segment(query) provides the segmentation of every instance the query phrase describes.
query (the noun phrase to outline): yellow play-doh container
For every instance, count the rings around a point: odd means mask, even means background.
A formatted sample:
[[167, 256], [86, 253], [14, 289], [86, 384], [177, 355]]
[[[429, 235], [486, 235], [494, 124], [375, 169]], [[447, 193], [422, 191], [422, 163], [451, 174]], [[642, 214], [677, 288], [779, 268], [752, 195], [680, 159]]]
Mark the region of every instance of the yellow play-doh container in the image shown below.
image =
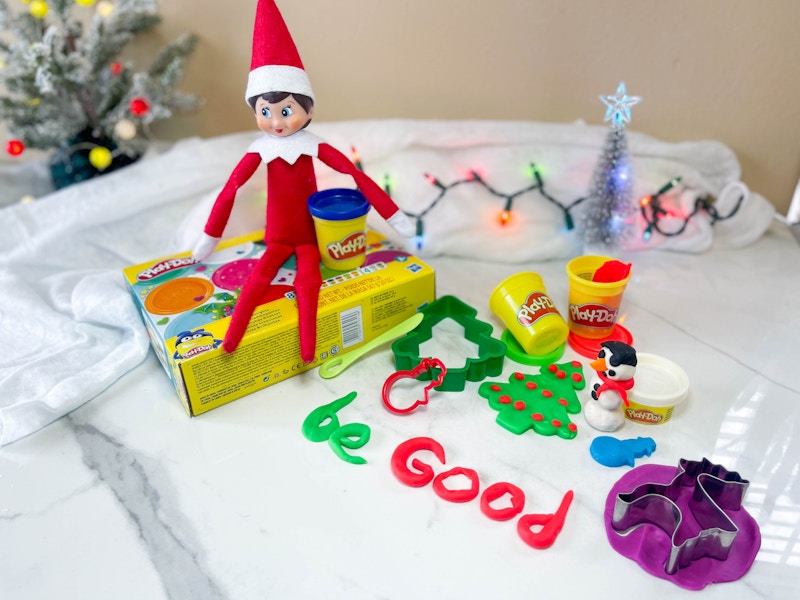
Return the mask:
[[318, 246], [323, 266], [333, 270], [344, 271], [356, 269], [363, 265], [365, 259], [366, 241], [366, 221], [370, 206], [363, 194], [356, 189], [336, 188], [318, 192], [309, 197], [308, 206], [314, 222]]
[[614, 259], [603, 256], [586, 255], [571, 260], [566, 267], [569, 283], [568, 325], [571, 332], [585, 338], [598, 339], [610, 336], [617, 322], [620, 304], [630, 275], [618, 281], [612, 282], [598, 282], [592, 281], [595, 272], [605, 263]]
[[637, 363], [633, 388], [628, 395], [629, 405], [624, 408], [624, 414], [627, 420], [643, 424], [662, 424], [668, 422], [671, 418], [675, 407], [685, 400], [688, 394], [689, 382], [688, 376], [682, 368], [672, 361], [657, 355], [645, 353], [637, 353]]
[[526, 354], [536, 356], [542, 356], [553, 352], [565, 343], [569, 331], [566, 323], [548, 295], [541, 276], [533, 272], [523, 272], [511, 276], [502, 281], [491, 294], [489, 302], [491, 310], [501, 319]]

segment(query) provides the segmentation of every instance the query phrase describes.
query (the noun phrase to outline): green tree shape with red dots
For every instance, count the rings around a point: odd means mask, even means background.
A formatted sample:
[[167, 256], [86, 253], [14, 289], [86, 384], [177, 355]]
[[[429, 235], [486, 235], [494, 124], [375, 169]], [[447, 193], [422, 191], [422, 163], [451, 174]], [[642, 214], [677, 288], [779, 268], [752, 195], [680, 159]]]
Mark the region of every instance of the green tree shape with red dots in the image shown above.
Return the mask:
[[577, 426], [569, 419], [569, 414], [578, 414], [582, 408], [576, 390], [582, 390], [586, 384], [581, 363], [577, 361], [570, 362], [546, 365], [540, 368], [540, 373], [535, 375], [516, 372], [509, 377], [509, 383], [487, 382], [482, 384], [479, 389], [479, 395], [488, 399], [491, 408], [499, 411], [496, 420], [497, 424], [515, 434], [520, 435], [530, 429], [539, 434], [548, 436], [557, 435], [565, 439], [573, 439], [577, 434]]

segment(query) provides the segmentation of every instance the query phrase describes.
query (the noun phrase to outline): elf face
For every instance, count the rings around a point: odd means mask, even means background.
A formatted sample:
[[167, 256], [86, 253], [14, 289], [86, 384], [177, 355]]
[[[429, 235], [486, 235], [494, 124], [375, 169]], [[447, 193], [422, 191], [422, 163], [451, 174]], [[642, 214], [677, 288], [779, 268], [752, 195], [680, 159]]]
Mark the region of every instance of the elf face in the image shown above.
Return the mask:
[[314, 107], [307, 111], [290, 95], [277, 103], [271, 103], [262, 98], [258, 98], [255, 105], [255, 114], [258, 128], [265, 133], [277, 137], [287, 137], [302, 129], [312, 117]]

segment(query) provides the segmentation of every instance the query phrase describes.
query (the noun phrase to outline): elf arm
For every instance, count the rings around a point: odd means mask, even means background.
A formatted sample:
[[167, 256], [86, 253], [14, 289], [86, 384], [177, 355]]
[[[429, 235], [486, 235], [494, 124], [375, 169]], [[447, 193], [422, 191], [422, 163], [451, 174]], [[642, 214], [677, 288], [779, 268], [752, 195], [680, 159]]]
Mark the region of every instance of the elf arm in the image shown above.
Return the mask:
[[378, 185], [362, 171], [357, 168], [345, 155], [326, 142], [319, 145], [317, 158], [332, 169], [352, 176], [357, 186], [371, 204], [377, 211], [397, 232], [406, 237], [412, 237], [415, 233], [414, 227], [410, 221], [383, 189]]
[[247, 153], [235, 167], [225, 185], [217, 197], [211, 211], [203, 233], [193, 249], [192, 255], [195, 260], [200, 261], [204, 260], [213, 252], [221, 238], [230, 216], [238, 189], [247, 182], [261, 163], [261, 156], [256, 153]]

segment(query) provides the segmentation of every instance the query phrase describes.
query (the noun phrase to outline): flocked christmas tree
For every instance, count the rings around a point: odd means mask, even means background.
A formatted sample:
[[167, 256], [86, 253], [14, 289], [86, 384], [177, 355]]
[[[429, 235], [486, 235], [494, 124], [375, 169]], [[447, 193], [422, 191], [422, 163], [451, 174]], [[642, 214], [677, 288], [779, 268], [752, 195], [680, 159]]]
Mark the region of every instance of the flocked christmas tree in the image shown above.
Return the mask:
[[182, 76], [185, 61], [195, 46], [196, 36], [189, 34], [183, 35], [164, 47], [147, 70], [137, 71], [119, 56], [136, 36], [155, 27], [160, 21], [156, 0], [21, 0], [22, 10], [10, 10], [7, 0], [0, 0], [0, 80], [6, 89], [0, 96], [0, 117], [13, 138], [5, 144], [8, 154], [19, 155], [25, 148], [56, 149], [51, 164], [55, 183], [59, 187], [73, 181], [85, 179], [131, 162], [145, 150], [150, 141], [149, 128], [152, 123], [169, 118], [176, 112], [195, 108], [199, 103], [197, 96], [174, 89]]
[[582, 224], [586, 251], [601, 251], [625, 245], [626, 237], [631, 234], [632, 225], [635, 220], [638, 206], [632, 199], [632, 186], [633, 180], [627, 145], [625, 124], [630, 121], [630, 107], [639, 102], [641, 98], [628, 96], [624, 82], [620, 82], [615, 96], [599, 96], [607, 107], [604, 121], [610, 121], [610, 128], [606, 137], [602, 154], [593, 174], [592, 184], [583, 214]]

